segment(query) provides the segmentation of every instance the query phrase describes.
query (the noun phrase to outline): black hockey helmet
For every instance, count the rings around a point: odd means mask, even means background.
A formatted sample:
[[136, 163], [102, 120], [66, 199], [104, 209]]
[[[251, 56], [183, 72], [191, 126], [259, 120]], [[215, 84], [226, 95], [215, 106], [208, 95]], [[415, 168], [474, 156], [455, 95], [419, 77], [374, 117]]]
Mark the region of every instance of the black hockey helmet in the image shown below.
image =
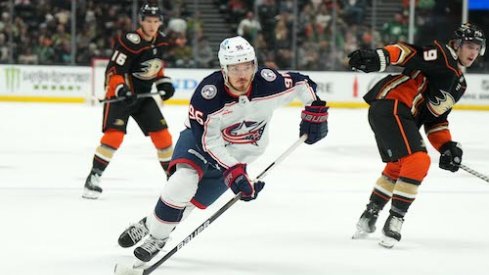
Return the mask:
[[159, 18], [163, 23], [163, 14], [157, 3], [155, 3], [148, 1], [149, 2], [145, 2], [141, 7], [139, 11], [139, 19], [143, 21], [146, 16], [160, 17]]
[[462, 45], [463, 41], [468, 41], [473, 42], [480, 45], [481, 46], [480, 53], [481, 56], [484, 55], [486, 47], [486, 39], [484, 34], [482, 30], [477, 26], [473, 24], [469, 23], [464, 23], [458, 27], [455, 31], [454, 34], [454, 38], [453, 38], [458, 45]]

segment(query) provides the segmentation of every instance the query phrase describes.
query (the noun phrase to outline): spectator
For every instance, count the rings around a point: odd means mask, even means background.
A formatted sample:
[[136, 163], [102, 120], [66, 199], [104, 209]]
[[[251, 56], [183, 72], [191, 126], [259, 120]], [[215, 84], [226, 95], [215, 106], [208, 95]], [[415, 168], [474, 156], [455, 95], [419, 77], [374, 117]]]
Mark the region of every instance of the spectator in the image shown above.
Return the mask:
[[382, 40], [386, 43], [394, 43], [398, 41], [407, 41], [408, 28], [403, 15], [401, 11], [395, 13], [393, 21], [385, 23], [382, 29]]
[[238, 19], [243, 17], [248, 9], [245, 2], [242, 0], [230, 0], [227, 5], [229, 11], [231, 15], [231, 22], [236, 23], [238, 22]]
[[214, 59], [215, 54], [213, 52], [206, 37], [202, 36], [198, 38], [196, 43], [193, 47], [193, 54], [195, 62], [195, 66], [199, 68], [211, 68], [215, 67], [213, 63], [212, 62]]
[[257, 6], [258, 11], [257, 13], [260, 22], [262, 26], [262, 30], [264, 35], [265, 40], [268, 41], [269, 46], [274, 45], [274, 31], [276, 22], [275, 18], [277, 14], [277, 9], [276, 5], [275, 0], [264, 0], [262, 5]]
[[0, 32], [0, 63], [7, 63], [9, 60], [9, 49], [7, 43], [7, 37], [4, 33]]
[[245, 18], [240, 22], [237, 31], [237, 35], [241, 36], [247, 40], [247, 41], [253, 45], [255, 44], [255, 42], [257, 35], [261, 30], [261, 26], [260, 24], [256, 19], [253, 12], [252, 11], [248, 11]]
[[341, 2], [346, 21], [350, 24], [360, 25], [363, 22], [364, 18], [364, 12], [366, 8], [367, 5], [366, 0], [342, 0]]
[[167, 29], [167, 32], [173, 32], [177, 33], [186, 34], [187, 30], [187, 24], [185, 20], [181, 18], [177, 17], [172, 17], [169, 21]]
[[316, 20], [315, 21], [316, 27], [319, 33], [324, 33], [329, 27], [330, 23], [332, 19], [331, 11], [325, 6], [327, 5], [322, 4], [319, 8], [319, 12], [316, 16]]
[[43, 37], [45, 38], [40, 38], [40, 44], [41, 45], [36, 48], [36, 52], [38, 56], [39, 60], [39, 63], [42, 64], [48, 65], [53, 64], [53, 63], [55, 59], [55, 54], [54, 50], [52, 46], [52, 40], [47, 37]]
[[19, 64], [29, 64], [33, 65], [38, 64], [38, 56], [32, 52], [32, 47], [28, 46], [25, 46], [21, 51], [18, 58]]
[[319, 48], [317, 43], [307, 41], [303, 45], [299, 47], [298, 54], [298, 69], [301, 70], [317, 70], [318, 60], [320, 60], [319, 57]]
[[70, 64], [71, 62], [71, 45], [70, 41], [62, 41], [61, 44], [57, 45], [57, 47], [55, 47], [55, 55], [56, 59], [55, 59], [57, 64]]

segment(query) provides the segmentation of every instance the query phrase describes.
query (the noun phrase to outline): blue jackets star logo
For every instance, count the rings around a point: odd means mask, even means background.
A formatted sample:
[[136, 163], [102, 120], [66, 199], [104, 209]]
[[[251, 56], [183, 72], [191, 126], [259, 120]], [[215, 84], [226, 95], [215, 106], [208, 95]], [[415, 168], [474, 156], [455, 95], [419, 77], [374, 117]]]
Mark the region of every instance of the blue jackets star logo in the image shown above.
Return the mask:
[[264, 121], [259, 122], [249, 121], [242, 121], [242, 122], [234, 124], [222, 130], [222, 134], [225, 141], [231, 144], [252, 144], [257, 145], [257, 141], [261, 139], [263, 133], [266, 126], [266, 122]]

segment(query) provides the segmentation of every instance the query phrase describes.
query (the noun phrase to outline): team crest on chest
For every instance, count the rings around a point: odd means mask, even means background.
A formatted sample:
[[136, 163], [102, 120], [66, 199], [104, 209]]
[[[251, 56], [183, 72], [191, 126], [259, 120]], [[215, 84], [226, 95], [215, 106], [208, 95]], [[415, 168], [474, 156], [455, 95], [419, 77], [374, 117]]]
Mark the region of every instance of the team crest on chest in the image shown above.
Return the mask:
[[126, 38], [130, 41], [135, 44], [139, 44], [141, 41], [140, 36], [138, 34], [132, 33], [128, 33], [126, 36]]
[[456, 101], [450, 93], [442, 90], [440, 90], [441, 96], [436, 96], [435, 95], [434, 100], [429, 100], [427, 106], [430, 112], [436, 117], [438, 117], [446, 112], [451, 109], [456, 102]]
[[206, 85], [201, 89], [201, 93], [202, 97], [208, 100], [209, 100], [215, 97], [217, 93], [217, 89], [216, 86], [212, 85]]
[[160, 70], [163, 66], [163, 64], [162, 60], [158, 58], [153, 58], [155, 59], [148, 60], [142, 63], [141, 64], [140, 72], [133, 73], [134, 76], [138, 78], [143, 80], [147, 80], [155, 78]]
[[227, 142], [231, 144], [252, 144], [257, 145], [257, 143], [261, 138], [266, 126], [266, 122], [264, 121], [259, 122], [251, 121], [243, 121], [232, 125], [222, 130], [223, 139]]
[[275, 80], [277, 76], [276, 75], [272, 70], [268, 69], [262, 69], [261, 72], [261, 76], [266, 80], [270, 82], [274, 81]]

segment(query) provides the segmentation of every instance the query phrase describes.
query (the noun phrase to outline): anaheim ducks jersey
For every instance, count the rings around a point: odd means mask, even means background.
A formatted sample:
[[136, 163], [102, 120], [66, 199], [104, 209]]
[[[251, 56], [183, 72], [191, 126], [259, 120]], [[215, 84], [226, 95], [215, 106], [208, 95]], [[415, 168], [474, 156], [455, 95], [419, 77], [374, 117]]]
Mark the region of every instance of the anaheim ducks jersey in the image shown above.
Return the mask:
[[113, 96], [115, 88], [119, 85], [124, 83], [130, 88], [133, 93], [149, 93], [154, 81], [164, 76], [164, 62], [162, 58], [163, 54], [171, 46], [169, 41], [165, 35], [158, 32], [156, 36], [150, 41], [143, 40], [142, 32], [139, 28], [137, 31], [124, 33], [118, 36], [114, 40], [114, 50], [106, 70], [106, 82], [107, 92], [109, 96]]
[[291, 73], [281, 74], [273, 69], [261, 68], [256, 72], [247, 95], [237, 96], [231, 94], [225, 85], [222, 73], [218, 70], [202, 80], [196, 89], [191, 99], [186, 126], [191, 129], [202, 155], [211, 163], [226, 169], [240, 163], [247, 163], [254, 160], [263, 153], [268, 143], [270, 124], [273, 112], [278, 108], [288, 104], [296, 98], [305, 104], [309, 104], [318, 99], [316, 92], [316, 84], [306, 76], [299, 73]]
[[463, 74], [459, 67], [456, 52], [448, 46], [435, 41], [433, 45], [420, 47], [405, 43], [400, 43], [386, 46], [385, 48], [390, 54], [390, 64], [404, 67], [403, 73], [396, 75], [389, 75], [377, 83], [364, 97], [367, 103], [381, 99], [393, 99], [398, 100], [409, 107], [419, 127], [424, 124], [427, 132], [434, 128], [441, 130], [448, 127], [447, 117], [455, 103], [459, 101], [466, 89], [466, 82]]

